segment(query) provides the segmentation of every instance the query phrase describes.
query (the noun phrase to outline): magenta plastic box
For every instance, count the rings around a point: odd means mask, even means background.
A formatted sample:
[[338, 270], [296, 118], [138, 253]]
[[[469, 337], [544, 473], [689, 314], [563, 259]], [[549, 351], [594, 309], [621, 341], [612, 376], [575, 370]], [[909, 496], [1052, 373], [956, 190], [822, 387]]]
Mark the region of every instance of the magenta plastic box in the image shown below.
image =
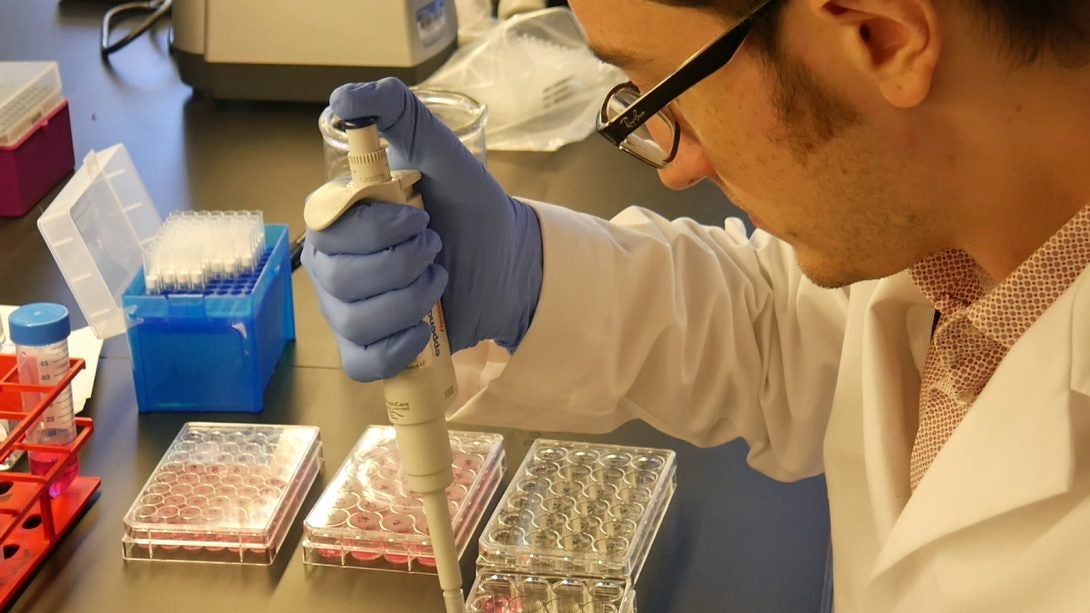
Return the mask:
[[318, 427], [190, 422], [184, 425], [124, 517], [123, 557], [128, 560], [165, 561], [271, 565], [319, 470], [322, 459]]
[[68, 103], [62, 96], [59, 73], [55, 62], [0, 62], [0, 217], [18, 217], [23, 215], [65, 177], [75, 166]]
[[[408, 572], [435, 573], [435, 562], [428, 535], [427, 523], [419, 497], [409, 491], [400, 471], [400, 459], [393, 426], [371, 426], [363, 433], [305, 521], [302, 545], [304, 563], [309, 564]], [[476, 529], [504, 474], [505, 458], [502, 435], [450, 430], [449, 437], [453, 455], [454, 484], [448, 490], [448, 498], [455, 535], [455, 545], [461, 555]]]

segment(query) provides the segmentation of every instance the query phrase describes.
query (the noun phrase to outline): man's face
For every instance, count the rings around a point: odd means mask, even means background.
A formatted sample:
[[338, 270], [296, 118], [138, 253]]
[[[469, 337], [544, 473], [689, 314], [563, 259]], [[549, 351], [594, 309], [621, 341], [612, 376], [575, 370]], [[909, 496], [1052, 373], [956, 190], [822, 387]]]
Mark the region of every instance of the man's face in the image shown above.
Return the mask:
[[[859, 71], [860, 60], [849, 56], [852, 46], [842, 41], [846, 28], [818, 17], [805, 2], [790, 2], [785, 9], [775, 63], [747, 43], [728, 65], [683, 94], [669, 107], [683, 129], [678, 155], [659, 175], [665, 185], [680, 190], [708, 177], [760, 227], [794, 246], [802, 270], [819, 285], [834, 287], [896, 273], [939, 248], [941, 236], [929, 203], [942, 201], [926, 163], [937, 154], [925, 115], [892, 106]], [[570, 4], [594, 48], [611, 57], [641, 91], [647, 91], [679, 67], [690, 56], [733, 24], [731, 19], [706, 11], [661, 5], [649, 0], [570, 0]]]

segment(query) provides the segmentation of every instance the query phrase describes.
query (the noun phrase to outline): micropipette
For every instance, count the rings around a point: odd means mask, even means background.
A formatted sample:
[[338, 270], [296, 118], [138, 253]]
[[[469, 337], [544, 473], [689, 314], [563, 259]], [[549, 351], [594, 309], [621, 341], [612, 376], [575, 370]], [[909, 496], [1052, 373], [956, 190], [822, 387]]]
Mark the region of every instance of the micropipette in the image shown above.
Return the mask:
[[[384, 382], [384, 394], [388, 416], [394, 427], [407, 485], [421, 496], [447, 613], [463, 613], [464, 607], [461, 590], [462, 583], [459, 562], [445, 490], [453, 483], [452, 458], [444, 413], [456, 394], [456, 384], [441, 305], [437, 302], [425, 318], [433, 331], [430, 343], [405, 370]], [[351, 175], [334, 179], [324, 184], [307, 198], [303, 217], [308, 228], [319, 230], [327, 228], [355, 204], [369, 200], [397, 203], [422, 208], [424, 203], [414, 187], [422, 175], [416, 170], [390, 171], [385, 147], [381, 146], [374, 117], [344, 121], [349, 147], [348, 159]]]

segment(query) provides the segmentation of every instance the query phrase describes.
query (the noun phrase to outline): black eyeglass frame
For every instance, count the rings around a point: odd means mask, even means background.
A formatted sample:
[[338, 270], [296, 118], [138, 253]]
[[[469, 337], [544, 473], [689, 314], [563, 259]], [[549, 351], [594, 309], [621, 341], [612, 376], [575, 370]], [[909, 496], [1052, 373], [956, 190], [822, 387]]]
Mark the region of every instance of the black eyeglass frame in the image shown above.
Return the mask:
[[622, 83], [612, 89], [605, 98], [597, 123], [597, 132], [620, 149], [657, 168], [665, 167], [676, 155], [680, 137], [680, 131], [672, 117], [665, 116], [673, 130], [673, 142], [665, 159], [660, 161], [651, 160], [625, 147], [625, 140], [654, 116], [663, 112], [666, 107], [683, 93], [730, 62], [755, 26], [773, 10], [782, 0], [765, 0], [719, 37], [694, 54], [674, 72], [640, 97], [620, 114], [611, 120], [608, 113], [610, 105], [618, 91], [635, 88], [631, 82]]

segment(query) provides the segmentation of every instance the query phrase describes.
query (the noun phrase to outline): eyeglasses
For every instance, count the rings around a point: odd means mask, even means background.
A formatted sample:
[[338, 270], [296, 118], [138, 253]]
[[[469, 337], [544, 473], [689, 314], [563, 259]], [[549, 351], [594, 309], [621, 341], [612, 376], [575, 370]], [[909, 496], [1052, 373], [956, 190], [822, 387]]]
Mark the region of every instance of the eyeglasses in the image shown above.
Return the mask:
[[779, 0], [766, 0], [722, 35], [692, 56], [676, 71], [643, 95], [631, 82], [621, 84], [610, 91], [603, 104], [597, 122], [597, 132], [624, 151], [657, 168], [663, 168], [676, 156], [681, 131], [666, 107], [683, 93], [727, 64], [734, 56], [755, 26], [770, 13]]

